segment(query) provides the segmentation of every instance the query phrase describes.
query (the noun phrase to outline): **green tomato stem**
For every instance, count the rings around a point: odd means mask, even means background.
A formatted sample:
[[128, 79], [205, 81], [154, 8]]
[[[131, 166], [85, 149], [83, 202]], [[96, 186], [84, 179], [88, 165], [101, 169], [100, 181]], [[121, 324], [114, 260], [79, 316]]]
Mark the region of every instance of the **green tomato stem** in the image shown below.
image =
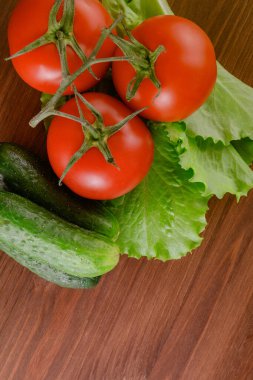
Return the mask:
[[113, 157], [108, 145], [107, 139], [103, 139], [105, 140], [101, 140], [97, 145], [97, 147], [103, 155], [106, 161], [110, 164], [114, 166], [115, 168], [120, 169], [115, 161], [114, 157]]
[[55, 2], [51, 9], [49, 16], [48, 27], [48, 31], [52, 32], [51, 33], [59, 29], [59, 28], [61, 24], [61, 20], [59, 23], [57, 20], [57, 15], [59, 11], [60, 7], [62, 3], [62, 0], [55, 0]]
[[89, 142], [85, 141], [84, 142], [79, 150], [73, 155], [63, 173], [60, 179], [59, 184], [60, 186], [62, 183], [62, 182], [69, 171], [74, 165], [75, 163], [79, 161], [79, 159], [83, 157], [83, 156], [92, 146]]
[[[72, 35], [70, 35], [68, 40], [68, 44], [75, 52], [81, 60], [83, 63], [87, 62], [87, 57], [81, 48], [76, 39], [73, 33]], [[95, 80], [99, 80], [99, 79], [94, 72], [91, 67], [88, 67], [87, 69], [92, 76], [93, 76]]]
[[126, 124], [137, 116], [141, 113], [147, 109], [147, 107], [145, 107], [133, 113], [125, 118], [115, 125], [114, 126], [110, 126], [105, 129], [105, 132], [108, 137], [110, 137], [121, 130]]
[[51, 115], [53, 116], [57, 116], [74, 121], [81, 124], [83, 128], [83, 132], [91, 134], [96, 140], [98, 138], [98, 134], [94, 132], [92, 125], [88, 123], [84, 118], [82, 121], [82, 119], [76, 116], [72, 115], [59, 111], [55, 110]]
[[67, 49], [66, 42], [64, 38], [64, 33], [60, 31], [58, 32], [57, 33], [57, 39], [56, 44], [60, 58], [62, 74], [62, 77], [63, 79], [69, 76], [69, 71], [67, 59]]
[[39, 47], [46, 45], [50, 43], [54, 43], [54, 41], [52, 37], [53, 36], [48, 33], [46, 33], [46, 34], [42, 36], [28, 45], [24, 48], [17, 52], [11, 56], [7, 58], [5, 58], [5, 61], [8, 61], [16, 58], [21, 56], [38, 48]]
[[78, 71], [64, 79], [63, 80], [61, 85], [57, 91], [49, 101], [45, 107], [34, 117], [33, 117], [29, 123], [32, 128], [34, 128], [42, 121], [49, 116], [53, 114], [55, 110], [55, 106], [59, 101], [68, 87], [73, 83], [76, 78], [86, 70], [89, 65], [94, 65], [100, 63], [110, 62], [117, 61], [131, 61], [131, 58], [123, 57], [108, 57], [110, 58], [105, 58], [97, 59], [92, 62], [87, 61], [87, 63], [81, 67]]
[[90, 103], [79, 93], [77, 91], [77, 96], [84, 105], [90, 110], [97, 121], [98, 123], [102, 125], [104, 121], [103, 122], [103, 118], [100, 112]]
[[[84, 138], [86, 134], [86, 140], [87, 138], [86, 132], [87, 133], [88, 131], [88, 136], [90, 136], [90, 139], [94, 141], [97, 141], [99, 138], [99, 134], [95, 127], [87, 121], [84, 116], [83, 113], [82, 109], [80, 105], [80, 99], [82, 100], [84, 99], [78, 92], [76, 88], [77, 87], [73, 85], [74, 89], [75, 98], [78, 109], [80, 119], [83, 131], [84, 136]], [[91, 106], [91, 105], [87, 102], [86, 106], [89, 110]], [[87, 106], [88, 104], [88, 108]]]
[[75, 7], [74, 0], [64, 0], [63, 16], [62, 17], [61, 22], [63, 29], [66, 35], [73, 33], [74, 27], [74, 23]]

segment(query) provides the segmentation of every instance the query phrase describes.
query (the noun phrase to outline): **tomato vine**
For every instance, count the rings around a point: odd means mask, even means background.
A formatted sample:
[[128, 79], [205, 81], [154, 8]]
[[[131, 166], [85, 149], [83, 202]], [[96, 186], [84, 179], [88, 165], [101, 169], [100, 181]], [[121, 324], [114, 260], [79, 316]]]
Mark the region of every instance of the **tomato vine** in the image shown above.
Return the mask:
[[[53, 43], [56, 45], [60, 59], [62, 75], [61, 84], [56, 92], [38, 114], [31, 119], [30, 126], [34, 128], [42, 121], [53, 116], [57, 116], [73, 120], [81, 124], [85, 138], [81, 147], [73, 156], [63, 173], [60, 179], [60, 184], [68, 172], [79, 159], [90, 149], [95, 146], [99, 149], [107, 162], [117, 167], [115, 160], [112, 155], [108, 146], [108, 140], [111, 136], [119, 131], [126, 123], [145, 110], [144, 108], [133, 113], [115, 125], [105, 127], [102, 116], [78, 91], [74, 83], [77, 78], [87, 70], [97, 79], [92, 69], [95, 64], [102, 63], [120, 61], [130, 61], [136, 68], [137, 60], [141, 65], [147, 76], [147, 67], [143, 53], [146, 58], [147, 52], [143, 46], [141, 50], [142, 54], [138, 55], [139, 42], [130, 37], [131, 42], [128, 42], [121, 38], [114, 35], [114, 31], [117, 26], [123, 19], [123, 15], [119, 15], [117, 19], [107, 28], [103, 29], [99, 38], [91, 54], [87, 58], [77, 41], [74, 32], [75, 0], [56, 0], [50, 11], [48, 22], [47, 32], [36, 40], [26, 46], [7, 59], [14, 59], [47, 44]], [[75, 99], [79, 112], [79, 117], [62, 112], [57, 109], [60, 100], [68, 88], [72, 89], [74, 93]], [[97, 58], [97, 55], [107, 38], [111, 38], [113, 42], [122, 47], [122, 50], [126, 52], [126, 56]], [[71, 74], [68, 66], [67, 51], [69, 45], [83, 62], [78, 70]], [[80, 106], [80, 102], [84, 104], [92, 113], [95, 118], [95, 123], [91, 124], [85, 119]], [[151, 61], [160, 54], [161, 50], [159, 47], [150, 57]], [[63, 11], [61, 19], [58, 21], [58, 13], [63, 3]], [[159, 83], [156, 78], [153, 70], [151, 70], [151, 75], [159, 88]], [[138, 77], [136, 82], [141, 81]]]

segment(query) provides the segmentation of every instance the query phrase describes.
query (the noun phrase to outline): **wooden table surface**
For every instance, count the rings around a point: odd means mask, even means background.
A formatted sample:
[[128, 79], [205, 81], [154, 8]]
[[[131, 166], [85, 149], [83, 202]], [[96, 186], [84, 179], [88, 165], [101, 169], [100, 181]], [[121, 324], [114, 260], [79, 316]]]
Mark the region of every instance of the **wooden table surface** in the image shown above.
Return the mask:
[[[164, 263], [139, 261], [122, 258], [118, 268], [104, 278], [96, 289], [87, 291], [61, 289], [40, 279], [13, 261], [4, 254], [0, 254], [0, 380], [33, 380], [74, 380], [78, 379], [107, 380], [181, 379], [194, 380], [234, 380], [253, 379], [253, 191], [250, 196], [242, 200], [238, 205], [233, 197], [227, 196], [221, 201], [212, 198], [208, 215], [209, 222], [202, 247], [181, 261]], [[253, 87], [253, 0], [173, 0], [170, 4], [176, 13], [194, 20], [208, 32], [215, 45], [218, 58], [225, 67]], [[1, 87], [0, 96], [1, 108], [0, 140], [18, 142], [43, 155], [43, 128], [29, 129], [28, 122], [39, 108], [39, 94], [31, 89], [18, 78], [10, 64], [1, 62]], [[0, 47], [1, 55], [8, 56], [6, 29], [9, 15], [16, 2], [12, 0], [1, 0], [1, 36]]]

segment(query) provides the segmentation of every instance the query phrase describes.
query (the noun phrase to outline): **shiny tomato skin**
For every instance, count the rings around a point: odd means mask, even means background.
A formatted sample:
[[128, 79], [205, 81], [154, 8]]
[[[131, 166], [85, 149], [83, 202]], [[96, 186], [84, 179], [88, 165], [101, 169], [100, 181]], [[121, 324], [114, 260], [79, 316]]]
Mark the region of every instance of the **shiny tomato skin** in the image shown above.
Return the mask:
[[[106, 162], [101, 152], [95, 147], [89, 150], [70, 170], [63, 181], [72, 191], [81, 196], [86, 198], [100, 200], [107, 200], [119, 197], [130, 191], [139, 184], [148, 172], [153, 161], [154, 149], [153, 139], [148, 129], [142, 120], [136, 117], [129, 122], [118, 132], [109, 138], [108, 145], [117, 164], [118, 168]], [[47, 144], [48, 157], [52, 167], [59, 179], [73, 154], [80, 148], [84, 140], [83, 133], [80, 124], [74, 121], [65, 119], [59, 117], [55, 117], [48, 131]], [[83, 96], [100, 111], [104, 119], [105, 126], [114, 125], [123, 119], [131, 113], [127, 107], [116, 99], [108, 95], [99, 93], [88, 93]], [[71, 99], [60, 109], [64, 112], [78, 116], [77, 106], [75, 100]], [[85, 117], [89, 122], [94, 123], [94, 118], [89, 111], [82, 103], [82, 109]]]
[[[13, 59], [13, 65], [20, 77], [32, 87], [42, 92], [54, 94], [58, 88], [62, 79], [60, 61], [57, 49], [54, 44], [48, 44], [24, 55]], [[47, 30], [49, 14], [55, 0], [20, 0], [14, 10], [9, 23], [8, 30], [8, 34], [10, 53], [12, 55], [44, 34]], [[98, 0], [75, 0], [74, 34], [86, 56], [89, 56], [94, 48], [103, 28], [110, 26], [112, 22], [110, 15]], [[97, 82], [87, 71], [74, 82], [80, 91], [84, 91], [95, 85]], [[69, 68], [71, 73], [75, 72], [81, 65], [81, 61], [69, 46], [67, 49]], [[108, 57], [113, 55], [116, 46], [108, 38], [103, 45], [97, 57]], [[98, 78], [103, 77], [110, 65], [106, 63], [93, 66], [93, 70]], [[72, 93], [71, 88], [65, 93]], [[63, 12], [60, 8], [59, 15]]]
[[[128, 103], [126, 99], [126, 93], [128, 85], [135, 75], [135, 71], [129, 62], [113, 62], [113, 79], [117, 92], [126, 104], [133, 109], [140, 109], [148, 105], [149, 108], [141, 114], [142, 116], [151, 120], [169, 122], [182, 120], [194, 112], [206, 101], [214, 86], [217, 76], [217, 69], [215, 53], [213, 46], [208, 37], [202, 29], [194, 23], [184, 18], [175, 16], [156, 16], [145, 21], [132, 31], [135, 38], [153, 52], [160, 45], [164, 45], [165, 50], [159, 57], [156, 62], [155, 67], [156, 74], [161, 84], [161, 91], [160, 95], [156, 97], [158, 91], [150, 79], [144, 79], [139, 88], [134, 98]], [[122, 55], [122, 52], [117, 48], [115, 54]]]

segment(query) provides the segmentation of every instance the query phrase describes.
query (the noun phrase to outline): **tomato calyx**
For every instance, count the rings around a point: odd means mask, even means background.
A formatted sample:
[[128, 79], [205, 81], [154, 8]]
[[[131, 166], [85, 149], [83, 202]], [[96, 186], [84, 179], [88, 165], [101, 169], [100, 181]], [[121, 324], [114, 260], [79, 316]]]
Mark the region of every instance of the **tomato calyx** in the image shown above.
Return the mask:
[[[47, 32], [36, 40], [26, 46], [5, 60], [11, 60], [28, 53], [38, 48], [48, 44], [53, 43], [56, 45], [61, 61], [62, 68], [64, 73], [68, 73], [68, 66], [66, 54], [66, 49], [69, 45], [81, 60], [83, 64], [87, 62], [87, 58], [76, 39], [74, 33], [74, 23], [75, 7], [74, 0], [56, 0], [50, 11], [48, 22], [48, 27]], [[57, 16], [62, 3], [63, 1], [63, 14], [59, 22], [57, 19]], [[99, 80], [89, 66], [87, 69], [93, 77], [97, 80]]]
[[118, 36], [111, 34], [110, 37], [115, 44], [120, 48], [126, 57], [130, 57], [132, 58], [130, 62], [136, 72], [135, 77], [131, 80], [127, 89], [126, 98], [129, 102], [135, 95], [140, 85], [145, 78], [149, 78], [158, 90], [157, 96], [159, 95], [161, 88], [161, 84], [157, 77], [155, 68], [155, 64], [160, 55], [165, 51], [165, 47], [161, 45], [154, 51], [150, 50], [142, 44], [131, 34], [125, 25], [124, 27], [127, 39], [122, 38]]
[[[84, 138], [83, 142], [81, 146], [77, 152], [72, 156], [61, 177], [59, 182], [60, 186], [62, 182], [67, 174], [70, 170], [80, 158], [82, 158], [85, 153], [92, 148], [97, 148], [102, 154], [107, 162], [115, 167], [120, 170], [109, 148], [108, 143], [109, 138], [118, 132], [131, 120], [146, 109], [146, 107], [133, 113], [129, 115], [118, 123], [114, 125], [110, 126], [105, 126], [104, 122], [103, 117], [100, 112], [81, 95], [77, 90], [75, 86], [73, 86], [79, 117], [64, 113], [60, 111], [55, 111], [55, 115], [73, 120], [81, 124]], [[92, 124], [84, 117], [83, 112], [81, 108], [80, 102], [83, 103], [92, 114], [95, 120]]]

